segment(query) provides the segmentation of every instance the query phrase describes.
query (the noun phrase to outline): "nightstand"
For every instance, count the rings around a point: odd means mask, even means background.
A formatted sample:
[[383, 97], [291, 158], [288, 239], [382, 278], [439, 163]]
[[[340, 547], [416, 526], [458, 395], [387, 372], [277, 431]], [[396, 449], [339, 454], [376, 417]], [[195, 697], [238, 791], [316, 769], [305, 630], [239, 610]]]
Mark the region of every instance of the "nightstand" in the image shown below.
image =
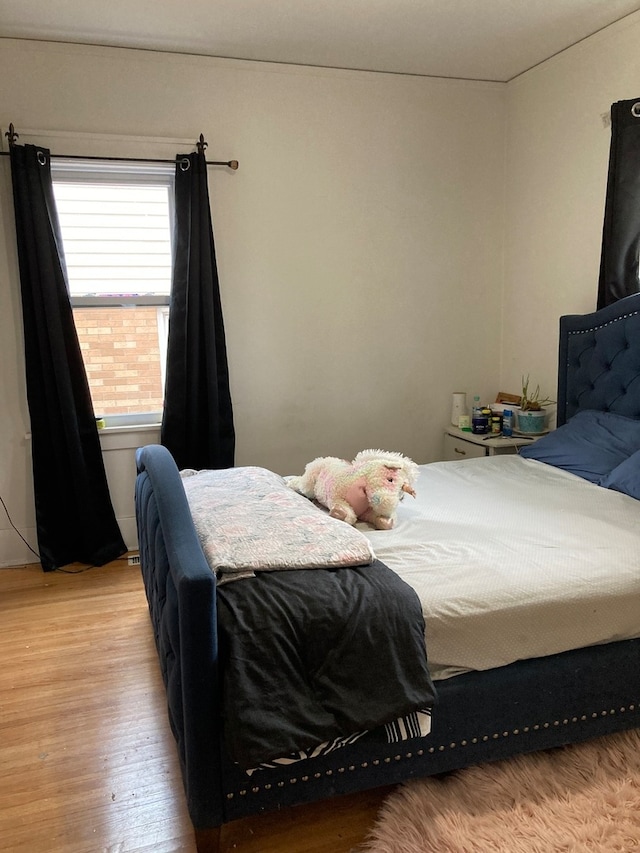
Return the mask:
[[444, 450], [443, 461], [450, 461], [506, 454], [516, 454], [519, 448], [530, 444], [537, 439], [518, 436], [507, 437], [486, 435], [479, 435], [464, 431], [454, 426], [450, 426], [445, 429], [444, 442]]

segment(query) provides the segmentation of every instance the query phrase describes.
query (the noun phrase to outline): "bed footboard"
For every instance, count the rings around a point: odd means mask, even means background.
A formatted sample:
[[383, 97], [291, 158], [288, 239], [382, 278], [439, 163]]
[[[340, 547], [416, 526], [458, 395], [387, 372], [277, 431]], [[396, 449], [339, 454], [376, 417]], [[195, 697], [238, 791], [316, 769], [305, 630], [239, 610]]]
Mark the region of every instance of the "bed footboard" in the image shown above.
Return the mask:
[[177, 742], [189, 812], [195, 829], [219, 826], [223, 821], [218, 701], [218, 651], [216, 621], [216, 582], [201, 550], [177, 467], [169, 452], [160, 445], [149, 445], [138, 450], [136, 460], [138, 472], [135, 489], [135, 500], [141, 569], [166, 691], [170, 724]]

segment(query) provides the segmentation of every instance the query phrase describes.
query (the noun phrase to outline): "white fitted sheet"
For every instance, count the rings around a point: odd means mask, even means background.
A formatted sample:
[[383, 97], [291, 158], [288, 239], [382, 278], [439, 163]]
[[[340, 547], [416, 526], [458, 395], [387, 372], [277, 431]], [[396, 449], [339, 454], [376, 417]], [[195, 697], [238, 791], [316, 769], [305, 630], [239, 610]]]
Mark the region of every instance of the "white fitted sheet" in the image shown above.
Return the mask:
[[505, 665], [516, 660], [549, 655], [574, 648], [640, 636], [640, 501], [598, 486], [541, 462], [508, 455], [420, 466], [416, 500], [407, 495], [399, 508], [396, 526], [392, 531], [377, 531], [358, 525], [370, 540], [377, 556], [415, 589], [421, 599], [426, 625], [427, 651], [433, 678], [445, 678], [470, 670], [482, 670]]

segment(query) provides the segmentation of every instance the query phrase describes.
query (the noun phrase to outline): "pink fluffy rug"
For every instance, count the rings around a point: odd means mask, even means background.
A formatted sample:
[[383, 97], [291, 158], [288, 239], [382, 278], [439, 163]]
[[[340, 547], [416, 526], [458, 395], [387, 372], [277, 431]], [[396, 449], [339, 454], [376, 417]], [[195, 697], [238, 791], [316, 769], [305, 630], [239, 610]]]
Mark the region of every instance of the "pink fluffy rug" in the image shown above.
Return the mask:
[[574, 746], [527, 755], [479, 767], [472, 767], [438, 779], [414, 780], [400, 787], [386, 800], [364, 850], [371, 853], [633, 853], [640, 850], [640, 729], [596, 739]]

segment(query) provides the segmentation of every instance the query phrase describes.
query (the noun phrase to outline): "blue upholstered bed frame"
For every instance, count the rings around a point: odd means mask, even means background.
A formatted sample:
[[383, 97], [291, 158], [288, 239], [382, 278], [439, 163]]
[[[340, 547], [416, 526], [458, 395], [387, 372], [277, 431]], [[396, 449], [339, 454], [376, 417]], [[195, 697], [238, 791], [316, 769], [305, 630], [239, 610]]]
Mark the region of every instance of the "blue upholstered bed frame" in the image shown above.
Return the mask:
[[560, 318], [557, 426], [561, 426], [578, 411], [586, 409], [612, 412], [629, 417], [640, 418], [640, 296], [634, 295], [623, 299], [597, 312], [584, 315], [568, 315]]
[[[170, 723], [177, 742], [189, 812], [195, 828], [199, 851], [211, 848], [211, 829], [240, 817], [508, 757], [515, 754], [557, 746], [640, 725], [640, 639], [569, 651], [555, 656], [524, 661], [490, 671], [466, 674], [437, 683], [438, 697], [431, 734], [424, 739], [374, 748], [358, 742], [325, 756], [282, 768], [261, 771], [250, 778], [226, 757], [219, 715], [219, 667], [216, 622], [216, 583], [200, 547], [176, 465], [166, 449], [155, 444], [138, 450], [135, 498], [142, 572], [166, 691]], [[640, 418], [640, 296], [631, 296], [594, 314], [560, 318], [558, 425], [583, 408], [606, 410]]]

